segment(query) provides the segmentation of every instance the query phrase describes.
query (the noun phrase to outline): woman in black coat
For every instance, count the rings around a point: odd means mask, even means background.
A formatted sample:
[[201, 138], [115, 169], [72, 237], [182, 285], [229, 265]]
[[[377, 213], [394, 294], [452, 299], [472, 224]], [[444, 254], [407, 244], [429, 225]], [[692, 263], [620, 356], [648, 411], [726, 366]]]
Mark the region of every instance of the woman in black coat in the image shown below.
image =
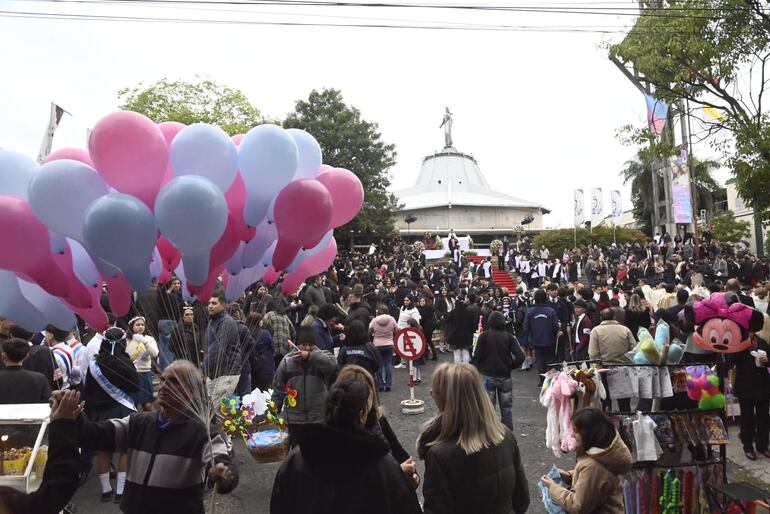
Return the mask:
[[[86, 379], [84, 397], [86, 405], [85, 414], [90, 421], [96, 422], [125, 417], [136, 411], [131, 394], [139, 391], [139, 376], [133, 362], [126, 352], [125, 332], [119, 328], [112, 328], [105, 332], [98, 354], [89, 366]], [[101, 487], [101, 498], [104, 503], [112, 500], [113, 492], [110, 483], [110, 469], [111, 453], [98, 453], [97, 466]], [[126, 478], [127, 463], [126, 454], [120, 454], [117, 463], [117, 485], [115, 493], [115, 503], [120, 503]]]
[[420, 314], [420, 324], [426, 339], [431, 356], [431, 360], [437, 360], [437, 352], [433, 342], [433, 334], [436, 327], [436, 311], [433, 302], [433, 298], [427, 298], [423, 295], [418, 302], [418, 310]]
[[478, 371], [469, 364], [445, 364], [439, 366], [433, 373], [432, 394], [438, 408], [438, 415], [425, 425], [418, 439], [418, 456], [426, 461], [423, 490], [425, 514], [522, 514], [528, 509], [530, 501], [526, 476], [515, 437], [498, 419], [483, 386]]
[[454, 309], [449, 313], [445, 319], [445, 338], [447, 343], [454, 350], [454, 362], [470, 362], [470, 351], [473, 341], [473, 335], [476, 329], [473, 313], [468, 308], [466, 302], [462, 301], [458, 301]]
[[[740, 419], [740, 438], [746, 457], [750, 460], [756, 460], [755, 445], [757, 451], [770, 459], [769, 439], [770, 433], [770, 375], [768, 371], [768, 355], [770, 355], [770, 347], [766, 341], [757, 337], [757, 350], [766, 352], [764, 359], [760, 360], [751, 355], [751, 349], [736, 353], [727, 354], [727, 362], [734, 365], [736, 372], [733, 392], [739, 400], [741, 414]], [[764, 315], [767, 328], [768, 316]]]
[[364, 430], [372, 404], [369, 388], [366, 384], [353, 380], [341, 380], [333, 385], [326, 397], [326, 423], [306, 425], [298, 448], [294, 448], [281, 465], [275, 477], [270, 508], [271, 514], [304, 514], [310, 512], [318, 514], [421, 514], [420, 505], [412, 486], [391, 454], [391, 449], [383, 437]]

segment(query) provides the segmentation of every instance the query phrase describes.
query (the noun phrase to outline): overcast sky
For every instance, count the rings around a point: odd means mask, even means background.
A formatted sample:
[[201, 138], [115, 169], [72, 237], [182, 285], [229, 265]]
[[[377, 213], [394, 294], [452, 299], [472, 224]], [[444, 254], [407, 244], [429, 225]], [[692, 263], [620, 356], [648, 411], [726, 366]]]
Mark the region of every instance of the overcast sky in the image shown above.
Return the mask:
[[[196, 24], [35, 19], [0, 17], [0, 48], [4, 48], [0, 78], [0, 146], [36, 156], [46, 126], [50, 101], [55, 101], [73, 115], [64, 117], [53, 147], [85, 146], [86, 130], [102, 116], [118, 107], [116, 92], [123, 87], [165, 78], [191, 79], [200, 74], [241, 90], [265, 115], [282, 118], [313, 89], [332, 87], [341, 89], [346, 102], [359, 108], [365, 119], [379, 123], [384, 140], [396, 145], [399, 160], [392, 171], [394, 188], [410, 187], [420, 169], [422, 157], [443, 148], [443, 132], [439, 128], [445, 105], [453, 111], [455, 148], [474, 155], [493, 188], [540, 203], [553, 211], [544, 221], [547, 226], [571, 226], [573, 188], [604, 187], [606, 213], [609, 209], [609, 189], [622, 190], [625, 209], [630, 208], [630, 192], [618, 177], [624, 163], [635, 153], [615, 139], [615, 129], [625, 124], [645, 124], [645, 100], [607, 58], [601, 42], [621, 38], [593, 33], [428, 30], [216, 24]], [[603, 26], [618, 29], [633, 22], [631, 17], [542, 13], [475, 13], [429, 9], [390, 9], [227, 6], [228, 12], [176, 7], [117, 7], [110, 5], [0, 0], [0, 11], [76, 13], [256, 21], [403, 23], [438, 21], [443, 25], [469, 23], [515, 26]], [[545, 5], [554, 6], [554, 0], [538, 0]], [[630, 8], [636, 3], [617, 3]]]

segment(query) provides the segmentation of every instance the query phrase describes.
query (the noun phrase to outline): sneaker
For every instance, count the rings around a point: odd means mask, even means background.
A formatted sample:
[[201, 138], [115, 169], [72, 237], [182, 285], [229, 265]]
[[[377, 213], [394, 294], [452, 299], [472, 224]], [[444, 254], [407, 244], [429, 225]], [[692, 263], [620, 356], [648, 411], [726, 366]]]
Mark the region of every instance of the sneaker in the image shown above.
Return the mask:
[[113, 502], [116, 504], [120, 504], [122, 499], [122, 494], [115, 494]]
[[394, 369], [403, 369], [407, 367], [403, 362], [402, 362], [395, 366], [394, 365]]
[[113, 494], [113, 492], [111, 489], [110, 491], [102, 493], [101, 494], [101, 501], [107, 503], [105, 502], [109, 502], [112, 498]]

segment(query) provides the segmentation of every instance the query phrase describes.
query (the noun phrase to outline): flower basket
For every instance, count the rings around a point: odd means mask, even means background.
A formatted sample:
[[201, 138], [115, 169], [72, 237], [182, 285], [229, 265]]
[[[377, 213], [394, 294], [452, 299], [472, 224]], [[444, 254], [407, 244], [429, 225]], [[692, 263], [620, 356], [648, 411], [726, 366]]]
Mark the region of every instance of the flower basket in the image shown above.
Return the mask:
[[282, 461], [288, 455], [289, 449], [289, 442], [288, 433], [277, 424], [266, 421], [256, 427], [246, 440], [246, 444], [251, 455], [255, 462], [262, 464], [278, 462]]

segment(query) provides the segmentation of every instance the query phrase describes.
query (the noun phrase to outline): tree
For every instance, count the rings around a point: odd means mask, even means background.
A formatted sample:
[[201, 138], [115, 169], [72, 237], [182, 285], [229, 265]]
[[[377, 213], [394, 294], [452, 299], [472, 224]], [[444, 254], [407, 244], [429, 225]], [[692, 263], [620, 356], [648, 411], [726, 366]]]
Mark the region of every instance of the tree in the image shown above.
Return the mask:
[[618, 244], [629, 242], [642, 241], [646, 239], [644, 234], [638, 230], [630, 229], [619, 227], [613, 230], [611, 227], [596, 227], [591, 231], [584, 229], [566, 229], [544, 230], [539, 233], [533, 240], [533, 247], [538, 248], [543, 244], [552, 251], [560, 251], [565, 248], [573, 248], [575, 245], [575, 236], [577, 236], [577, 243], [578, 247], [585, 247], [592, 243], [601, 246], [609, 246], [616, 240]]
[[750, 223], [745, 221], [739, 221], [735, 219], [733, 212], [728, 210], [712, 217], [712, 227], [711, 231], [715, 240], [724, 243], [737, 243], [750, 236]]
[[132, 88], [124, 88], [117, 93], [122, 102], [121, 109], [135, 111], [145, 115], [157, 123], [168, 121], [176, 121], [188, 125], [199, 122], [215, 124], [231, 135], [246, 133], [251, 128], [263, 122], [259, 111], [252, 105], [241, 91], [210, 80], [201, 80], [194, 82], [161, 80], [146, 87], [142, 84]]
[[[670, 0], [663, 4], [658, 0], [645, 0], [641, 15], [630, 32], [621, 43], [610, 47], [609, 57], [623, 66], [632, 66], [640, 81], [654, 88], [655, 97], [672, 104], [679, 102], [678, 109], [693, 107], [700, 110], [689, 113], [698, 116], [701, 108], [710, 109], [717, 117], [700, 119], [704, 127], [703, 139], [708, 138], [713, 145], [723, 151], [727, 164], [735, 173], [737, 191], [755, 211], [760, 221], [770, 220], [770, 123], [763, 97], [770, 74], [770, 12], [766, 3], [759, 0]], [[720, 134], [732, 136], [732, 145], [726, 138], [718, 139], [711, 137]]]
[[349, 170], [356, 174], [363, 184], [365, 198], [362, 210], [354, 220], [336, 231], [341, 236], [369, 235], [376, 234], [384, 238], [393, 231], [393, 218], [399, 206], [394, 195], [386, 190], [390, 185], [390, 179], [387, 172], [395, 163], [396, 154], [394, 145], [383, 142], [377, 124], [362, 119], [359, 110], [344, 103], [341, 92], [335, 89], [311, 92], [308, 99], [298, 101], [293, 112], [289, 114], [284, 122], [285, 128], [300, 128], [312, 134], [318, 141], [322, 150], [324, 163]]

